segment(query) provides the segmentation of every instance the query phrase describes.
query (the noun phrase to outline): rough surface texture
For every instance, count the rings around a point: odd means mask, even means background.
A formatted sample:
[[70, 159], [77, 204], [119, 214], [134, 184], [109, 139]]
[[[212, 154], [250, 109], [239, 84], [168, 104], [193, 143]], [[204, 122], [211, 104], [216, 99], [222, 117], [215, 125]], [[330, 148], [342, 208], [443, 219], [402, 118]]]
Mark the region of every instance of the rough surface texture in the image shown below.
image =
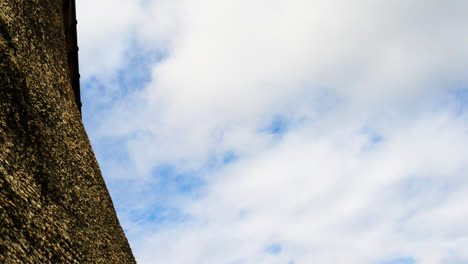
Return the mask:
[[0, 0], [0, 263], [136, 263], [120, 225], [81, 120], [73, 95], [68, 74], [63, 25], [61, 0]]

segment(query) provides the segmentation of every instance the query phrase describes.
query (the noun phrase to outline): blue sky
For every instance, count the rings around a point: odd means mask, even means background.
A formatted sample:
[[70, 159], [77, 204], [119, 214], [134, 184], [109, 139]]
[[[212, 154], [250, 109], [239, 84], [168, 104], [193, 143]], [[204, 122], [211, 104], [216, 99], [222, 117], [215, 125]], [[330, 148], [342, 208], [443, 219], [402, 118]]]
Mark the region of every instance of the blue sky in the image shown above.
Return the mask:
[[467, 0], [438, 1], [250, 0], [123, 0], [118, 2], [82, 0], [77, 3], [84, 122], [120, 220], [139, 263], [217, 263], [367, 263], [371, 264], [468, 263], [468, 210], [464, 210], [468, 201], [468, 75]]

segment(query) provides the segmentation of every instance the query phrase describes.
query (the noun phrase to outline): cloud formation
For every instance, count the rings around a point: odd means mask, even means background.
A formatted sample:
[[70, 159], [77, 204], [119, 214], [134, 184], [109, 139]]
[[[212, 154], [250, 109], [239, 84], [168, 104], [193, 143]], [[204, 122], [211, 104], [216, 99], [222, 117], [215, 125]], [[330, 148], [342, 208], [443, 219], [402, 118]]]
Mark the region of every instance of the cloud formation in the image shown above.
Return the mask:
[[468, 214], [462, 209], [466, 201], [468, 162], [467, 120], [468, 48], [467, 1], [301, 1], [146, 0], [142, 1], [123, 1], [121, 5], [83, 1], [78, 8], [80, 19], [80, 55], [87, 75], [83, 92], [91, 109], [84, 119], [124, 226], [140, 263], [456, 263], [468, 260], [463, 248], [468, 239], [468, 230], [464, 227]]

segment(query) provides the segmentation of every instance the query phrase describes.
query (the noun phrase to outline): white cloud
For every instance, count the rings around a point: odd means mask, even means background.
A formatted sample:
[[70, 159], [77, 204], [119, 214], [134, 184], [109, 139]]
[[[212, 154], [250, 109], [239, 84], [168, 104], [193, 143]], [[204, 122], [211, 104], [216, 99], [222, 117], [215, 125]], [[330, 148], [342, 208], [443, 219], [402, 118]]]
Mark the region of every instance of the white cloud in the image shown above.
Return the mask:
[[110, 0], [103, 0], [97, 1], [83, 0], [76, 3], [78, 23], [80, 55], [80, 61], [85, 63], [81, 68], [83, 77], [86, 78], [94, 74], [102, 75], [107, 74], [115, 69], [123, 60], [125, 50], [128, 46], [132, 32], [138, 21], [138, 17], [141, 10], [138, 1], [128, 0], [122, 0], [117, 3]]
[[[372, 107], [361, 109], [365, 112], [397, 104], [412, 105], [417, 108], [445, 89], [447, 80], [466, 80], [466, 26], [463, 14], [446, 14], [447, 3], [437, 2], [413, 4], [363, 1], [245, 1], [176, 1], [176, 5], [157, 1], [153, 5], [158, 14], [142, 12], [145, 22], [140, 29], [141, 37], [159, 50], [162, 42], [171, 42], [167, 57], [153, 68], [153, 81], [140, 96], [149, 106], [141, 112], [133, 112], [147, 123], [145, 129], [152, 133], [155, 140], [150, 153], [139, 153], [150, 159], [149, 166], [156, 160], [173, 162], [180, 159], [194, 159], [210, 155], [205, 151], [221, 146], [216, 138], [216, 131], [221, 131], [225, 138], [240, 136], [245, 140], [255, 142], [258, 124], [270, 115], [302, 109], [309, 113], [311, 104], [318, 104], [324, 91], [348, 101]], [[454, 1], [450, 10], [462, 10], [467, 6], [465, 1]], [[151, 18], [155, 19], [155, 34], [151, 34]], [[159, 18], [161, 9], [168, 13]], [[162, 21], [159, 27], [158, 18]]]
[[[125, 1], [120, 5], [102, 2], [97, 9], [94, 3], [83, 1], [79, 10], [84, 15], [80, 18], [81, 58], [86, 72], [102, 79], [113, 78], [116, 69], [133, 70], [122, 64], [135, 46], [160, 53], [162, 59], [153, 65], [151, 82], [122, 97], [108, 108], [95, 113], [103, 118], [90, 132], [94, 143], [114, 137], [120, 139], [127, 158], [125, 162], [106, 156], [104, 167], [113, 166], [108, 171], [120, 175], [104, 175], [109, 178], [134, 181], [138, 187], [148, 182], [157, 185], [162, 176], [152, 173], [158, 166], [170, 164], [175, 167], [175, 174], [196, 172], [206, 183], [197, 199], [167, 191], [165, 199], [155, 199], [156, 194], [144, 189], [151, 201], [142, 205], [141, 210], [151, 211], [153, 205], [173, 207], [190, 217], [185, 222], [145, 223], [131, 220], [132, 209], [124, 208], [123, 221], [136, 241], [133, 246], [141, 263], [340, 263], [376, 263], [402, 257], [413, 257], [421, 263], [439, 263], [448, 259], [468, 259], [463, 249], [468, 237], [463, 225], [468, 216], [461, 208], [466, 201], [468, 152], [466, 112], [455, 114], [456, 104], [466, 104], [466, 98], [458, 102], [447, 92], [467, 89], [468, 77], [467, 1], [342, 1], [281, 1], [160, 0], [156, 1]], [[276, 117], [285, 121], [284, 130], [278, 136], [267, 130]], [[233, 153], [239, 160], [228, 164], [207, 165], [223, 159], [226, 153]], [[279, 252], [272, 254], [265, 250], [272, 245], [280, 245]], [[127, 177], [117, 172], [124, 165]], [[128, 197], [127, 205], [138, 199]], [[114, 92], [110, 87], [102, 96]]]
[[[293, 132], [280, 144], [251, 159], [241, 161], [217, 173], [201, 199], [186, 200], [179, 206], [193, 218], [189, 221], [178, 225], [169, 225], [137, 242], [136, 252], [142, 263], [152, 263], [156, 260], [166, 263], [234, 263], [239, 259], [244, 259], [244, 263], [285, 263], [291, 259], [298, 263], [373, 263], [391, 258], [410, 256], [424, 263], [438, 263], [451, 252], [464, 254], [464, 246], [468, 235], [464, 226], [468, 214], [461, 209], [466, 202], [468, 153], [462, 124], [445, 115], [422, 119], [389, 139], [363, 152], [362, 147], [367, 139], [361, 134], [348, 133], [349, 142], [343, 145], [340, 138], [321, 136], [312, 139], [309, 135], [313, 127]], [[270, 245], [278, 242], [284, 248], [278, 256], [272, 256], [264, 250]], [[362, 144], [355, 144], [352, 140], [358, 140]]]

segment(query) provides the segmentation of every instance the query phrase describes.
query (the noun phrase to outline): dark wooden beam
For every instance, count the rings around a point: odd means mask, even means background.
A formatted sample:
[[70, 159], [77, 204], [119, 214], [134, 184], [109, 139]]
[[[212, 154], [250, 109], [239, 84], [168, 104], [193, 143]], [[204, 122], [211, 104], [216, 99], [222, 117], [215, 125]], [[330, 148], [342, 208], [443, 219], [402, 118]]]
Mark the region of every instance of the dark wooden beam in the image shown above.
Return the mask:
[[64, 30], [65, 34], [67, 55], [69, 74], [71, 80], [71, 84], [73, 89], [76, 104], [81, 114], [81, 109], [82, 105], [80, 91], [80, 78], [79, 69], [78, 50], [79, 50], [77, 42], [77, 30], [76, 7], [75, 0], [62, 0], [63, 12], [64, 26]]

